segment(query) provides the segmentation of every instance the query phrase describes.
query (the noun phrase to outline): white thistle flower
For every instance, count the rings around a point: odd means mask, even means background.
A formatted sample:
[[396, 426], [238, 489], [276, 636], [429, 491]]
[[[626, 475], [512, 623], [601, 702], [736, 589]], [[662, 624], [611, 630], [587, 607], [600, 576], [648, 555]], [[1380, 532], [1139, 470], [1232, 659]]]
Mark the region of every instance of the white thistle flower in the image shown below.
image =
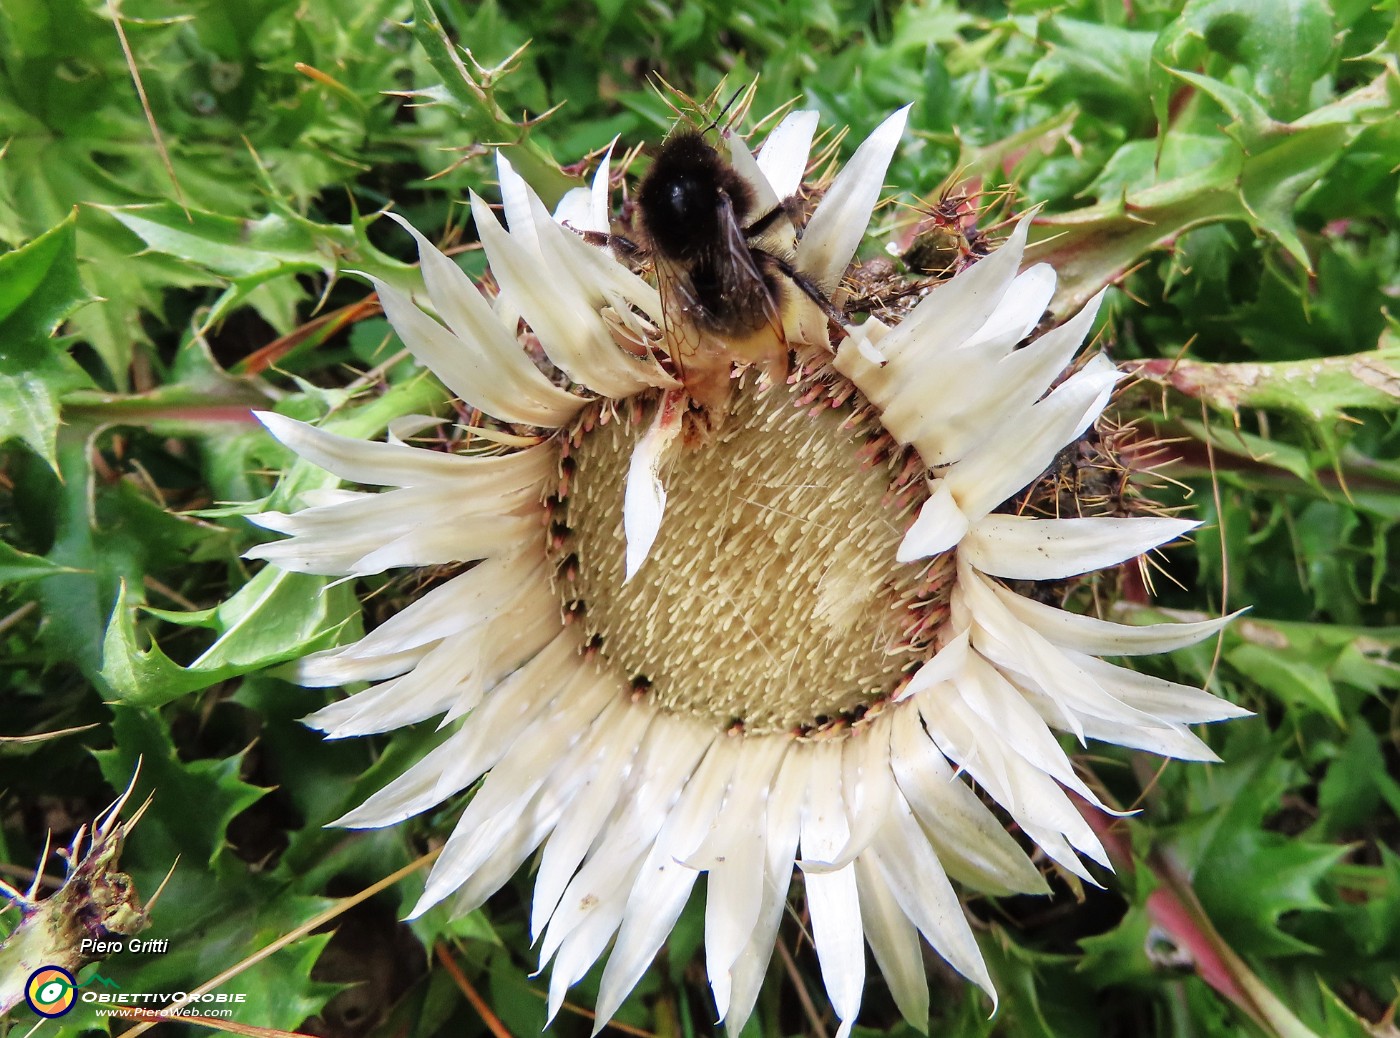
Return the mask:
[[[491, 299], [415, 230], [432, 317], [402, 292], [375, 280], [386, 314], [410, 351], [467, 404], [522, 435], [494, 436], [501, 424], [473, 427], [485, 449], [456, 453], [347, 439], [272, 413], [261, 418], [282, 443], [345, 480], [386, 490], [332, 492], [298, 512], [255, 517], [288, 537], [248, 553], [297, 572], [359, 576], [396, 568], [475, 562], [355, 643], [301, 661], [305, 685], [374, 684], [310, 717], [332, 739], [381, 732], [442, 715], [448, 739], [338, 824], [390, 826], [481, 782], [437, 862], [415, 914], [451, 896], [456, 913], [476, 908], [540, 850], [531, 924], [550, 975], [549, 1015], [611, 943], [597, 1007], [598, 1027], [614, 1014], [667, 937], [699, 876], [706, 875], [705, 960], [719, 1015], [734, 1036], [752, 1013], [797, 866], [822, 975], [845, 1038], [860, 1008], [867, 942], [903, 1015], [926, 1028], [928, 993], [919, 936], [968, 979], [996, 997], [952, 880], [995, 894], [1048, 891], [1040, 872], [962, 776], [971, 777], [1056, 864], [1092, 882], [1080, 855], [1107, 866], [1104, 849], [1065, 791], [1098, 805], [1051, 730], [1193, 760], [1216, 758], [1185, 726], [1246, 713], [1208, 693], [1108, 664], [1099, 657], [1166, 652], [1217, 633], [1225, 620], [1134, 628], [1067, 612], [1020, 595], [1005, 582], [1058, 581], [1129, 560], [1192, 529], [1193, 522], [1155, 517], [1040, 518], [1004, 508], [1098, 420], [1120, 375], [1102, 355], [1062, 379], [1101, 302], [1017, 349], [1041, 319], [1056, 282], [1048, 265], [1020, 271], [1027, 221], [992, 255], [932, 290], [893, 327], [872, 318], [829, 339], [825, 319], [791, 284], [782, 285], [785, 385], [721, 354], [726, 401], [707, 430], [686, 427], [687, 394], [656, 284], [580, 233], [609, 231], [608, 167], [551, 214], [502, 157], [500, 175], [508, 231], [475, 195], [471, 207], [499, 293]], [[905, 122], [902, 110], [879, 127], [825, 192], [804, 228], [781, 226], [763, 244], [824, 292], [836, 292], [869, 220]], [[817, 117], [802, 111], [781, 122], [756, 157], [730, 137], [732, 164], [762, 206], [798, 194]]]

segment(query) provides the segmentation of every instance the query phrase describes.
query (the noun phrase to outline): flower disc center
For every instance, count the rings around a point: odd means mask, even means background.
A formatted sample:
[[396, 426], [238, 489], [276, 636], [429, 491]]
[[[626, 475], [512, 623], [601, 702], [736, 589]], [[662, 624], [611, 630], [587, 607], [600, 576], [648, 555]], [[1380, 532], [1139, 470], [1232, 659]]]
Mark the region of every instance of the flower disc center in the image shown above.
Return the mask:
[[924, 492], [921, 467], [893, 442], [866, 409], [829, 406], [833, 393], [851, 398], [850, 385], [834, 386], [827, 380], [757, 391], [749, 380], [735, 388], [728, 418], [707, 440], [678, 449], [661, 475], [669, 496], [659, 534], [642, 569], [624, 586], [623, 496], [631, 454], [654, 412], [654, 401], [636, 414], [575, 434], [569, 453], [572, 470], [561, 494], [559, 587], [567, 610], [585, 625], [602, 654], [661, 707], [750, 734], [791, 731], [809, 734], [849, 724], [897, 689], [912, 666], [932, 654], [929, 639], [947, 610], [939, 588], [948, 564], [900, 565], [895, 550]]

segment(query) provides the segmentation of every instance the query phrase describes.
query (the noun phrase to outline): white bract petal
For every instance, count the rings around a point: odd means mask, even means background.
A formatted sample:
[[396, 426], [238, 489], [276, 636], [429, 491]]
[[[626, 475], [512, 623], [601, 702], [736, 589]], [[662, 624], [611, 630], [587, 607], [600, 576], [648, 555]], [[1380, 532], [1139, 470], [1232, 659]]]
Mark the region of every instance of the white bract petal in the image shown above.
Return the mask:
[[960, 508], [974, 524], [1025, 487], [1047, 469], [1061, 448], [1079, 438], [1105, 408], [1113, 387], [1122, 375], [1102, 357], [1096, 358], [1027, 411], [1020, 421], [1007, 422], [956, 462], [944, 477]]
[[1195, 644], [1220, 632], [1243, 611], [1210, 620], [1137, 626], [1120, 624], [1052, 607], [1021, 596], [999, 586], [994, 586], [995, 593], [1019, 620], [1059, 646], [1096, 655], [1136, 655], [1169, 652]]
[[832, 858], [817, 860], [804, 856], [800, 864], [806, 874], [810, 875], [836, 871], [844, 868], [856, 859], [870, 844], [885, 821], [893, 793], [893, 776], [890, 770], [890, 718], [884, 716], [842, 743], [842, 788], [848, 815], [848, 832], [844, 846]]
[[904, 130], [909, 109], [907, 105], [884, 120], [862, 144], [850, 161], [833, 182], [809, 221], [797, 251], [797, 268], [829, 294], [836, 287], [862, 239], [884, 184], [884, 178]]
[[530, 751], [508, 754], [490, 771], [456, 826], [428, 880], [416, 913], [455, 892], [457, 909], [466, 913], [474, 910], [507, 879], [557, 823], [566, 805], [557, 798], [536, 797], [560, 759], [613, 698], [614, 688], [589, 682], [585, 673], [577, 673], [567, 680], [556, 698], [558, 709], [544, 713], [532, 728]]
[[[991, 255], [955, 277], [934, 287], [899, 324], [880, 337], [880, 350], [899, 375], [883, 383], [869, 385], [868, 372], [854, 363], [844, 343], [838, 351], [835, 367], [850, 377], [882, 409], [904, 394], [927, 396], [928, 390], [937, 388], [936, 375], [938, 358], [976, 336], [996, 314], [1017, 276], [1030, 221], [1028, 216], [1020, 221], [1006, 241]], [[899, 428], [890, 427], [890, 432], [903, 442], [909, 442]]]
[[546, 843], [536, 879], [531, 914], [531, 936], [536, 939], [542, 934], [570, 879], [601, 831], [613, 809], [632, 762], [640, 750], [647, 730], [653, 719], [652, 712], [619, 702], [591, 732], [591, 738], [577, 754], [577, 763], [563, 779], [568, 783], [572, 799], [571, 810]]
[[908, 563], [946, 551], [958, 544], [966, 536], [971, 525], [969, 518], [960, 508], [950, 485], [943, 478], [931, 481], [931, 494], [922, 506], [918, 516], [900, 544], [896, 557], [898, 562]]
[[928, 1034], [929, 994], [918, 930], [899, 906], [883, 875], [875, 864], [873, 855], [868, 855], [855, 861], [861, 916], [866, 938], [879, 968], [903, 1017], [922, 1034]]
[[289, 539], [257, 545], [245, 553], [245, 558], [266, 560], [286, 570], [314, 574], [363, 576], [398, 567], [425, 566], [481, 559], [518, 550], [538, 528], [531, 516], [485, 516], [473, 510], [470, 501], [443, 499], [442, 491], [417, 492], [417, 487], [403, 489], [303, 511], [290, 516], [272, 512], [248, 517], [263, 527], [292, 535]]
[[[976, 295], [967, 302], [984, 304], [966, 317], [971, 334], [951, 332], [948, 322], [931, 323], [917, 343], [911, 342], [901, 351], [902, 335], [883, 345], [886, 356], [894, 359], [898, 370], [911, 376], [883, 401], [882, 421], [891, 429], [900, 429], [900, 438], [917, 445], [926, 464], [934, 467], [956, 458], [962, 452], [937, 446], [940, 439], [984, 427], [996, 429], [1006, 415], [1020, 414], [1044, 392], [1053, 378], [1059, 376], [1079, 343], [1074, 341], [1060, 362], [1027, 399], [1022, 392], [1008, 397], [1001, 364], [1020, 352], [1012, 349], [1035, 328], [1045, 310], [1055, 285], [1054, 272], [1043, 263], [1015, 277], [998, 300]], [[996, 307], [987, 315], [985, 303], [992, 302]]]
[[1041, 580], [1060, 579], [1116, 565], [1198, 528], [1199, 522], [1159, 517], [1046, 519], [1006, 515], [988, 515], [974, 525], [961, 547], [968, 561], [984, 572], [1008, 579]]
[[1178, 723], [1205, 723], [1250, 716], [1252, 712], [1200, 689], [1113, 665], [1089, 655], [1068, 651], [1067, 657], [1091, 675], [1123, 702], [1160, 718]]
[[766, 824], [766, 864], [760, 910], [748, 943], [720, 983], [712, 982], [719, 1014], [724, 1020], [729, 1038], [736, 1038], [751, 1014], [766, 970], [772, 955], [796, 856], [804, 801], [815, 754], [809, 748], [798, 746], [785, 756], [768, 800]]
[[766, 802], [777, 771], [789, 746], [783, 740], [767, 740], [741, 756], [731, 779], [722, 808], [712, 820], [710, 834], [688, 863], [708, 870], [705, 937], [707, 970], [712, 978], [726, 976], [748, 942], [761, 911], [766, 869], [767, 835]]
[[807, 166], [812, 142], [819, 120], [819, 113], [814, 110], [798, 110], [789, 113], [767, 136], [757, 156], [757, 164], [779, 200], [785, 200], [798, 193]]
[[[547, 277], [540, 258], [501, 227], [484, 202], [473, 194], [470, 201], [493, 274], [537, 335], [548, 358], [576, 383], [613, 398], [624, 398], [650, 386], [663, 386], [673, 381], [649, 360], [625, 352], [614, 340], [599, 310], [606, 297], [600, 285], [587, 286], [581, 279], [589, 273], [577, 265], [577, 257], [555, 253]], [[563, 234], [573, 233], [557, 228]]]
[[458, 339], [455, 350], [444, 353], [442, 340], [436, 336], [428, 343], [419, 338], [419, 349], [436, 350], [437, 365], [421, 353], [417, 355], [455, 390], [442, 368], [452, 371], [454, 381], [474, 376], [478, 382], [485, 377], [515, 414], [482, 408], [502, 419], [552, 427], [561, 425], [584, 405], [584, 400], [552, 384], [526, 355], [514, 333], [514, 326], [506, 327], [466, 273], [402, 218], [386, 213], [412, 235], [418, 245], [420, 264], [431, 303]]
[[[865, 972], [863, 933], [854, 866], [849, 864], [833, 872], [807, 872], [805, 882], [813, 935], [823, 980], [840, 1024], [836, 1038], [848, 1037], [861, 1003]], [[835, 860], [851, 836], [841, 789], [840, 746], [821, 746], [816, 751], [808, 797], [801, 824], [801, 847], [803, 858], [818, 861]]]
[[504, 150], [497, 150], [496, 157], [498, 179], [506, 225], [511, 235], [526, 251], [542, 260], [548, 259], [548, 255], [538, 235], [532, 209], [537, 199], [532, 190], [511, 164]]
[[996, 993], [958, 897], [904, 798], [896, 792], [887, 821], [869, 855], [872, 863], [883, 878], [899, 907], [930, 943], [952, 966], [992, 997], [995, 1009]]
[[902, 794], [924, 826], [924, 830], [946, 870], [956, 879], [995, 894], [1028, 893], [1048, 893], [1049, 889], [1039, 871], [987, 807], [956, 776], [951, 766], [924, 730], [915, 711], [904, 711], [892, 731], [891, 767]]
[[[728, 146], [728, 157], [734, 169], [750, 186], [754, 196], [750, 216], [761, 217], [780, 208], [783, 198], [770, 183], [761, 166], [750, 151], [744, 139], [737, 133], [726, 131], [724, 138]], [[769, 237], [767, 231], [762, 239], [766, 248], [778, 255], [786, 257], [792, 251], [796, 236], [789, 220], [777, 220], [773, 228], [781, 228], [780, 237]]]
[[[370, 275], [365, 275], [377, 291], [385, 315], [410, 351], [466, 403], [502, 420], [545, 426], [559, 425], [584, 402], [550, 385], [531, 364], [514, 342], [501, 342], [495, 319], [482, 333], [465, 340], [432, 319], [400, 291]], [[519, 362], [507, 362], [502, 359], [506, 350], [519, 352]]]
[[632, 579], [645, 561], [660, 529], [666, 502], [666, 492], [658, 471], [680, 432], [684, 403], [678, 398], [668, 394], [658, 407], [651, 426], [638, 443], [630, 462], [623, 507], [623, 523], [627, 543], [625, 582]]
[[1043, 395], [1080, 347], [1093, 322], [1102, 299], [1102, 293], [1090, 301], [1075, 317], [1023, 347], [994, 360], [990, 355], [998, 352], [1001, 345], [1018, 341], [1024, 335], [958, 349], [951, 361], [979, 353], [988, 354], [948, 373], [939, 408], [929, 408], [926, 417], [911, 416], [906, 420], [910, 440], [931, 467], [954, 462], [964, 457], [1008, 423], [1012, 423]]

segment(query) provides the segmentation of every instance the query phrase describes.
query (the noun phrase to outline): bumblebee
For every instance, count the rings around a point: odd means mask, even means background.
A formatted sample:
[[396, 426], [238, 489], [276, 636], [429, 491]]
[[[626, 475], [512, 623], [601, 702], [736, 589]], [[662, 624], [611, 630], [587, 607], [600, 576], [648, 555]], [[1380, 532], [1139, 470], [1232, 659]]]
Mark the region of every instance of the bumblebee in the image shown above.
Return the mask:
[[787, 202], [758, 213], [755, 192], [749, 182], [696, 131], [681, 131], [667, 138], [638, 189], [637, 206], [645, 248], [653, 259], [660, 293], [665, 346], [692, 400], [712, 413], [721, 412], [730, 394], [730, 370], [735, 363], [757, 365], [776, 383], [786, 377], [790, 351], [784, 329], [784, 312], [793, 286], [832, 316], [833, 305], [774, 248], [773, 240], [796, 238]]

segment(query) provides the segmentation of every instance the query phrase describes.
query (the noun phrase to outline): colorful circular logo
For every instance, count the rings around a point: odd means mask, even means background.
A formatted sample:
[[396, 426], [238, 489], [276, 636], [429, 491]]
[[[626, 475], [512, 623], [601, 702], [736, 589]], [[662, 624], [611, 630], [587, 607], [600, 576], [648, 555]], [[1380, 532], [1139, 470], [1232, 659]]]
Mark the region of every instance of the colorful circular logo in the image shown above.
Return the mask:
[[52, 1018], [63, 1016], [73, 1008], [76, 1000], [76, 979], [70, 972], [58, 966], [42, 966], [31, 975], [25, 987], [26, 1002], [33, 1011], [43, 1017]]

